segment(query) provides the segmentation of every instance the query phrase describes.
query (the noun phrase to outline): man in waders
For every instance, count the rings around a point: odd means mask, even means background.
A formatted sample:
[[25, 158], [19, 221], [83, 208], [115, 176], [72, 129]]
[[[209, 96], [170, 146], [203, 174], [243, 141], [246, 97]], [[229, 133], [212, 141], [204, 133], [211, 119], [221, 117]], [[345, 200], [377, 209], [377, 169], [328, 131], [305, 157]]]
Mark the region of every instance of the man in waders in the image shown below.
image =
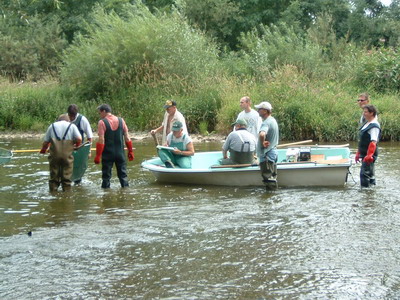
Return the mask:
[[85, 142], [85, 134], [86, 136], [87, 141], [91, 142], [93, 137], [93, 134], [91, 126], [87, 118], [79, 113], [78, 107], [76, 104], [72, 104], [68, 106], [67, 111], [71, 123], [72, 123], [76, 125], [82, 137], [82, 142]]
[[[221, 165], [244, 164], [256, 164], [256, 160], [254, 156], [256, 147], [257, 141], [253, 134], [247, 131], [247, 121], [244, 119], [238, 119], [235, 123], [231, 124], [234, 126], [235, 130], [230, 133], [227, 138], [222, 148], [223, 155], [223, 159], [219, 160]], [[228, 157], [228, 150], [230, 154], [230, 157]]]
[[102, 104], [97, 108], [100, 115], [101, 119], [98, 123], [98, 141], [96, 145], [96, 156], [94, 160], [94, 164], [99, 164], [101, 159], [102, 165], [102, 188], [110, 188], [110, 181], [112, 174], [113, 163], [115, 163], [119, 180], [122, 187], [127, 187], [129, 186], [127, 174], [127, 165], [124, 152], [124, 141], [125, 139], [125, 144], [128, 150], [128, 158], [131, 162], [134, 158], [132, 142], [128, 134], [128, 129], [124, 120], [111, 114], [111, 107], [107, 104]]
[[[86, 142], [85, 141], [85, 133], [86, 135], [87, 141], [91, 143], [93, 136], [93, 134], [91, 126], [87, 118], [84, 116], [78, 113], [78, 107], [76, 104], [72, 104], [68, 106], [67, 111], [71, 123], [72, 123], [76, 125], [82, 137], [82, 143]], [[81, 178], [74, 180], [75, 185], [76, 184], [80, 184], [81, 180]], [[91, 152], [89, 150], [89, 157], [91, 156]]]
[[374, 164], [378, 156], [378, 151], [377, 144], [379, 140], [380, 132], [381, 132], [380, 125], [376, 118], [377, 114], [376, 108], [372, 105], [365, 105], [363, 108], [363, 115], [366, 121], [366, 123], [361, 126], [359, 130], [359, 139], [358, 150], [356, 154], [355, 159], [356, 163], [362, 160], [362, 164], [360, 172], [360, 183], [362, 187], [368, 187], [376, 184], [375, 175]]
[[172, 132], [168, 134], [167, 139], [165, 146], [174, 148], [174, 150], [159, 149], [158, 154], [160, 158], [163, 162], [167, 168], [173, 168], [178, 167], [186, 169], [191, 168], [191, 157], [195, 153], [193, 144], [191, 139], [188, 134], [183, 132], [183, 124], [179, 121], [175, 121], [172, 126]]
[[257, 155], [260, 163], [260, 167], [262, 178], [267, 190], [273, 189], [277, 189], [277, 165], [278, 153], [276, 147], [278, 145], [279, 137], [279, 130], [278, 125], [274, 117], [272, 117], [272, 107], [270, 103], [265, 101], [255, 106], [259, 114], [262, 119], [262, 123], [259, 134], [259, 139], [257, 145]]
[[68, 115], [64, 114], [59, 116], [58, 121], [50, 125], [45, 135], [44, 141], [40, 153], [45, 154], [50, 144], [49, 166], [50, 170], [49, 190], [52, 192], [56, 191], [61, 183], [63, 191], [71, 190], [71, 178], [73, 170], [73, 154], [74, 146], [77, 147], [81, 144], [82, 139], [78, 129], [75, 125], [69, 122], [70, 121]]

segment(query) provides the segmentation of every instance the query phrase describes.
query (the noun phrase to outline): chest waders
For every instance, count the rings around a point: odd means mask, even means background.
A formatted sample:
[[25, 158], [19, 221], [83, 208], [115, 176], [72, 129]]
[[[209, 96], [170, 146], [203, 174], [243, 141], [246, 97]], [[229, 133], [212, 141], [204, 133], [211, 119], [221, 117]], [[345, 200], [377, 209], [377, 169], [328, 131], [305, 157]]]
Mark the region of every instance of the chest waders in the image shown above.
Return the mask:
[[79, 115], [75, 120], [70, 123], [72, 123], [76, 125], [82, 137], [82, 145], [84, 142], [84, 132], [82, 128], [81, 129], [81, 125], [82, 115]]
[[367, 154], [368, 148], [371, 141], [371, 137], [368, 131], [373, 128], [378, 128], [380, 131], [380, 126], [375, 123], [371, 123], [364, 129], [362, 129], [363, 126], [360, 127], [358, 150], [360, 153], [360, 159], [362, 160], [362, 164], [360, 170], [360, 185], [363, 187], [368, 187], [376, 184], [374, 164], [378, 156], [378, 148], [377, 146], [373, 156], [374, 161], [369, 164], [363, 161], [363, 159]]
[[56, 138], [52, 138], [51, 140], [49, 160], [50, 175], [49, 186], [50, 191], [56, 191], [61, 183], [63, 191], [71, 189], [71, 179], [73, 168], [73, 158], [74, 142], [71, 140], [65, 140], [66, 136], [72, 124], [69, 124], [61, 139], [55, 129], [54, 124], [52, 124], [53, 131]]
[[110, 180], [112, 176], [112, 171], [114, 162], [117, 170], [117, 175], [120, 181], [121, 187], [127, 187], [129, 186], [127, 174], [126, 162], [124, 150], [123, 126], [121, 118], [118, 118], [119, 122], [118, 128], [113, 131], [107, 119], [105, 118], [103, 119], [106, 129], [104, 137], [105, 139], [105, 145], [104, 150], [102, 154], [102, 188], [110, 188]]
[[[192, 158], [191, 156], [177, 155], [172, 153], [171, 151], [163, 149], [159, 149], [158, 154], [163, 163], [168, 162], [172, 163], [172, 164], [184, 169], [188, 169], [191, 168], [191, 164]], [[186, 151], [186, 145], [182, 142], [178, 142], [174, 141], [174, 137], [172, 137], [170, 146], [168, 147], [175, 147], [180, 150], [182, 151]], [[185, 133], [181, 139], [185, 140]]]

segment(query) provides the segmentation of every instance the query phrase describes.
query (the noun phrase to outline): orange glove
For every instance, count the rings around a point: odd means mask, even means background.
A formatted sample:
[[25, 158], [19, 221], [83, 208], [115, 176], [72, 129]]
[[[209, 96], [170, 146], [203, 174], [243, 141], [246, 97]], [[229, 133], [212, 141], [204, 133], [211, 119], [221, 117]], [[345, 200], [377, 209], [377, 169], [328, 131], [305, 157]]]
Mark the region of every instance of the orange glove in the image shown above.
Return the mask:
[[358, 150], [355, 156], [355, 161], [356, 163], [360, 161], [360, 154]]
[[100, 162], [101, 157], [105, 146], [105, 144], [96, 143], [96, 155], [94, 159], [94, 163], [97, 164], [101, 163]]
[[132, 141], [128, 141], [124, 144], [126, 144], [128, 151], [128, 160], [130, 161], [134, 160], [134, 155], [133, 150]]
[[365, 156], [363, 161], [367, 163], [368, 164], [372, 164], [370, 163], [374, 162], [373, 154], [375, 153], [376, 147], [376, 143], [372, 142], [371, 141], [368, 147], [367, 154], [366, 156]]

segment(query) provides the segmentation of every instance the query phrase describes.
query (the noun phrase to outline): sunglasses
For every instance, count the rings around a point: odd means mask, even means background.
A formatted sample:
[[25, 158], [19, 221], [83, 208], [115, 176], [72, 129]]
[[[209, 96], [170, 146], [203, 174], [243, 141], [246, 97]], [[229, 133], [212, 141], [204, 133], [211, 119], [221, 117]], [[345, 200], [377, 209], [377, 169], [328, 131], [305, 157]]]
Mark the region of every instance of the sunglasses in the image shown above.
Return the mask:
[[363, 102], [368, 100], [362, 99], [358, 99], [357, 102]]

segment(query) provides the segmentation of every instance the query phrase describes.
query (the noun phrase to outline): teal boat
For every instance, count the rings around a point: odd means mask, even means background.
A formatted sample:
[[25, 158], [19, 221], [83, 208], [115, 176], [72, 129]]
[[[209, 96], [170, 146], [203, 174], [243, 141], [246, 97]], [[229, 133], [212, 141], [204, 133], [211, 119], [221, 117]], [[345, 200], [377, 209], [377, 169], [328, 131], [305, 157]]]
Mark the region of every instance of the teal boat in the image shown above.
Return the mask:
[[91, 150], [91, 145], [90, 143], [86, 143], [73, 152], [74, 160], [74, 165], [73, 169], [72, 180], [73, 182], [81, 180], [88, 166], [88, 162], [89, 154]]
[[[281, 149], [278, 150], [278, 160], [277, 165], [278, 173], [277, 180], [279, 186], [285, 186], [289, 187], [298, 186], [342, 186], [346, 183], [351, 163], [349, 147], [325, 146], [312, 146], [308, 147]], [[192, 158], [192, 169], [166, 168], [159, 158], [154, 158], [143, 162], [142, 167], [152, 172], [156, 178], [158, 182], [167, 183], [176, 183], [210, 185], [233, 186], [263, 186], [261, 178], [260, 170], [258, 165], [231, 165], [227, 166], [219, 165], [219, 161], [222, 157], [222, 151], [216, 152], [204, 152], [196, 153]]]
[[6, 149], [2, 148], [0, 148], [0, 165], [2, 165], [7, 163], [11, 160], [13, 155], [12, 152]]

